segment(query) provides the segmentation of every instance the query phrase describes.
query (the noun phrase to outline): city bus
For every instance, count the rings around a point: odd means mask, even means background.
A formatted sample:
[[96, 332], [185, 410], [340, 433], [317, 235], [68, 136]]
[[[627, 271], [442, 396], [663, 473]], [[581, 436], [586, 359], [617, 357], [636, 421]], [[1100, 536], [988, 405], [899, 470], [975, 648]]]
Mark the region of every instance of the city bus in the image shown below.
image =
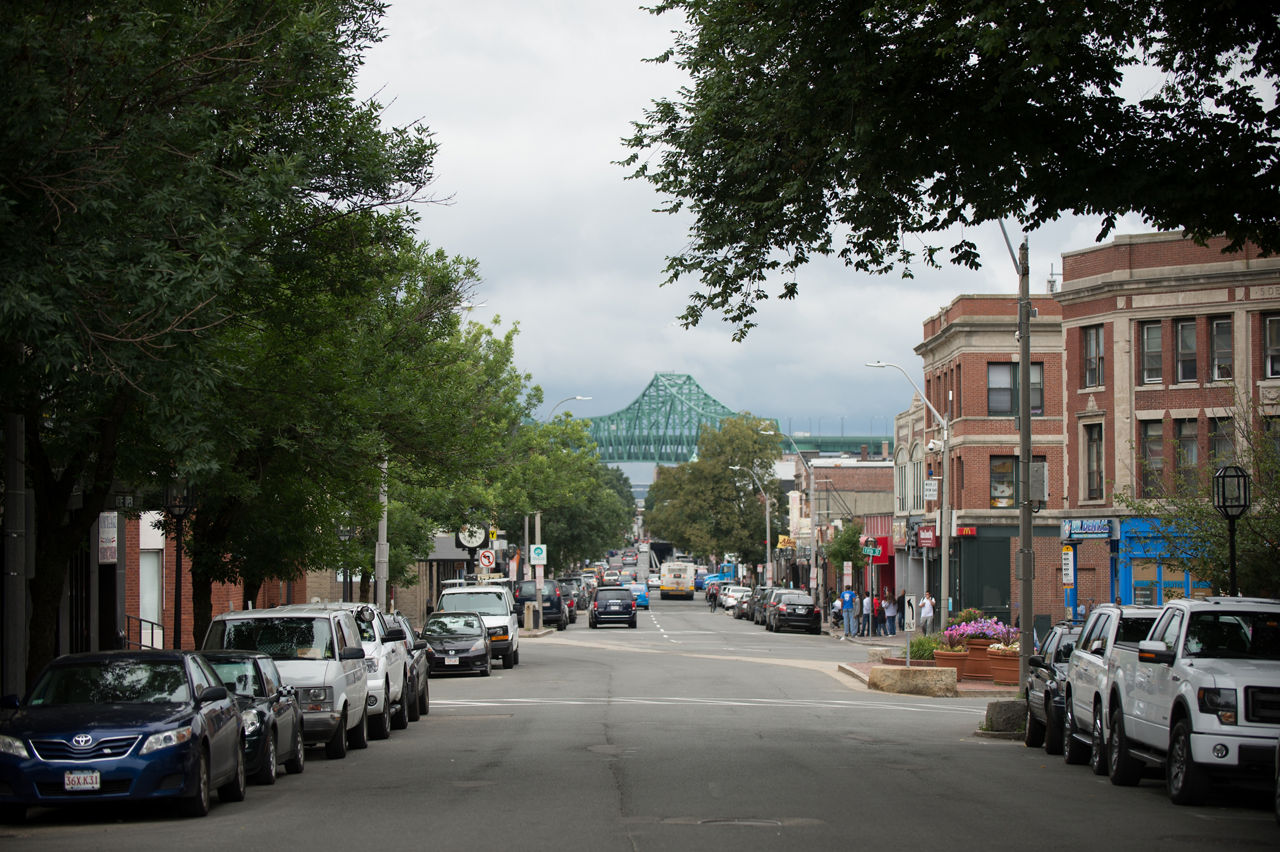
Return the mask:
[[694, 595], [694, 577], [698, 566], [692, 563], [669, 561], [661, 565], [659, 590], [661, 598], [665, 600], [674, 597], [693, 599]]

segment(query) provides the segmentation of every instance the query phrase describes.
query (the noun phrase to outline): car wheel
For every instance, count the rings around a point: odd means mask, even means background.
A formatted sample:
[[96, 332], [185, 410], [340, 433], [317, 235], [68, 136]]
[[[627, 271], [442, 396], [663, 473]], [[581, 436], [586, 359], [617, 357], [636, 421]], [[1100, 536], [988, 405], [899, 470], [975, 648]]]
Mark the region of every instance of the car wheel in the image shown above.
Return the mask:
[[384, 712], [370, 717], [368, 728], [368, 737], [372, 740], [384, 740], [389, 738], [391, 730], [390, 717], [390, 711], [384, 708]]
[[349, 748], [354, 749], [362, 749], [367, 748], [369, 741], [369, 718], [367, 708], [362, 708], [361, 720], [356, 727], [348, 734], [348, 740]]
[[633, 629], [637, 628], [638, 624], [637, 625], [637, 621], [634, 617], [629, 621], [628, 626], [629, 628]]
[[1142, 762], [1132, 756], [1129, 750], [1124, 729], [1122, 708], [1118, 704], [1111, 709], [1110, 724], [1111, 740], [1109, 754], [1109, 776], [1112, 784], [1119, 786], [1133, 786], [1140, 781], [1143, 768]]
[[1071, 700], [1069, 696], [1065, 700], [1062, 729], [1063, 733], [1063, 754], [1065, 763], [1074, 765], [1083, 764], [1089, 759], [1089, 749], [1074, 736], [1075, 732], [1074, 717]]
[[1194, 762], [1190, 740], [1191, 727], [1188, 720], [1183, 719], [1176, 724], [1171, 735], [1167, 757], [1166, 784], [1169, 797], [1174, 804], [1189, 805], [1198, 803], [1204, 796], [1206, 785], [1205, 772]]
[[420, 696], [416, 675], [410, 683], [406, 685], [406, 691], [402, 701], [406, 709], [407, 721], [412, 722], [420, 720], [420, 710], [419, 708]]
[[1276, 763], [1275, 808], [1276, 823], [1280, 824], [1280, 745], [1277, 746]]
[[596, 621], [592, 618], [593, 619], [589, 619], [589, 629], [597, 629], [598, 625]]
[[1029, 748], [1037, 748], [1043, 745], [1045, 737], [1045, 726], [1043, 722], [1035, 717], [1032, 712], [1029, 699], [1026, 705], [1026, 719], [1024, 737], [1024, 745]]
[[430, 675], [428, 670], [424, 675], [424, 677], [418, 697], [418, 708], [420, 716], [428, 715], [429, 711], [429, 689]]
[[283, 763], [288, 774], [299, 774], [303, 772], [305, 767], [305, 749], [301, 724], [301, 719], [295, 724], [294, 743], [293, 755]]
[[325, 746], [326, 758], [331, 759], [345, 759], [348, 749], [347, 738], [347, 728], [346, 724], [347, 716], [345, 708], [341, 715], [339, 724], [337, 729]]
[[1063, 751], [1063, 729], [1057, 718], [1053, 705], [1052, 699], [1046, 696], [1045, 705], [1045, 729], [1044, 748], [1047, 755], [1060, 755]]
[[1095, 702], [1093, 710], [1093, 723], [1091, 729], [1091, 736], [1089, 762], [1090, 770], [1096, 775], [1106, 775], [1108, 770], [1107, 746], [1104, 737], [1104, 728], [1100, 702]]
[[201, 746], [198, 756], [196, 787], [193, 795], [183, 800], [181, 806], [182, 813], [189, 817], [204, 817], [209, 813], [211, 797], [209, 771], [209, 762], [207, 752]]
[[492, 659], [486, 661], [486, 666], [481, 672], [481, 677], [488, 677], [491, 675], [492, 665]]
[[402, 688], [401, 698], [395, 706], [395, 710], [391, 717], [391, 726], [397, 730], [403, 730], [407, 728], [409, 723], [408, 707], [412, 693], [408, 691], [409, 686], [408, 681]]
[[518, 666], [520, 663], [520, 654], [518, 648], [512, 652], [512, 660], [514, 665]]
[[262, 766], [254, 777], [254, 782], [263, 785], [271, 785], [275, 783], [278, 768], [276, 735], [274, 729], [268, 729], [265, 734], [266, 738]]
[[562, 615], [556, 626], [557, 631], [562, 631], [566, 629], [568, 625], [566, 620]]
[[220, 802], [239, 802], [244, 800], [246, 791], [246, 776], [243, 743], [241, 742], [237, 751], [235, 772], [232, 779], [217, 789]]
[[513, 652], [509, 652], [503, 656], [502, 658], [503, 670], [511, 670], [514, 666], [514, 659]]

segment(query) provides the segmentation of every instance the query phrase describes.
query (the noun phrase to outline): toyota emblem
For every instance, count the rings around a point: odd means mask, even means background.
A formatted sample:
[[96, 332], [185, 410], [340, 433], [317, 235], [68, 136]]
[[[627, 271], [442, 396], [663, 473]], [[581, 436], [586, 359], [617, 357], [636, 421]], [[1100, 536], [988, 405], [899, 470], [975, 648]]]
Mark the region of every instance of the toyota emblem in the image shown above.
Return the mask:
[[92, 743], [92, 739], [90, 735], [82, 733], [74, 736], [71, 742], [76, 748], [83, 748], [87, 747]]

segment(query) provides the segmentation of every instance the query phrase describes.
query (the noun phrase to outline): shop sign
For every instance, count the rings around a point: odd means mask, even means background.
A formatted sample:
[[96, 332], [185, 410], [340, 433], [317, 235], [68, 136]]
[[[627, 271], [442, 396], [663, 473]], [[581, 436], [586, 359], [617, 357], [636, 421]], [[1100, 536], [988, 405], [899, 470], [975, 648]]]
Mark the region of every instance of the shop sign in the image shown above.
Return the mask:
[[918, 529], [917, 534], [918, 545], [923, 548], [936, 548], [938, 545], [936, 527], [930, 525], [928, 526], [922, 526]]
[[977, 526], [957, 526], [954, 534], [958, 537], [972, 537], [977, 536]]
[[1099, 539], [1108, 539], [1112, 537], [1111, 519], [1073, 519], [1075, 520], [1062, 520], [1061, 535], [1062, 540]]

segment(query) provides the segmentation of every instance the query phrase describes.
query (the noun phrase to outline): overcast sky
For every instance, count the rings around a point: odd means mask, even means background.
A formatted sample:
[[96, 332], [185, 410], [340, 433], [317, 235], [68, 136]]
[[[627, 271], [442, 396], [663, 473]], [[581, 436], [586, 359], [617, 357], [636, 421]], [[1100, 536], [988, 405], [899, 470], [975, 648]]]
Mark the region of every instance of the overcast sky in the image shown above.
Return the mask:
[[[799, 271], [799, 299], [763, 303], [756, 327], [742, 344], [731, 341], [731, 327], [711, 314], [693, 331], [675, 325], [692, 283], [659, 288], [665, 259], [685, 245], [687, 222], [651, 211], [662, 201], [646, 183], [624, 180], [627, 171], [613, 163], [629, 153], [620, 142], [653, 99], [674, 95], [681, 79], [676, 68], [643, 62], [671, 45], [676, 18], [647, 14], [630, 0], [399, 0], [384, 21], [388, 38], [373, 50], [361, 75], [361, 92], [389, 104], [388, 119], [397, 125], [419, 119], [433, 130], [440, 147], [432, 193], [450, 204], [422, 206], [421, 238], [451, 254], [478, 259], [482, 277], [474, 319], [520, 323], [516, 362], [545, 392], [544, 418], [557, 401], [576, 394], [593, 398], [560, 407], [582, 418], [611, 413], [632, 403], [658, 370], [690, 373], [710, 394], [731, 408], [777, 419], [787, 431], [850, 435], [887, 434], [894, 414], [908, 407], [913, 390], [897, 371], [865, 368], [865, 362], [878, 359], [901, 364], [922, 384], [921, 363], [915, 353], [925, 319], [962, 293], [1017, 293], [1017, 275], [997, 224], [968, 231], [983, 253], [983, 270], [918, 271], [915, 280], [859, 274], [836, 262], [815, 263]], [[1030, 235], [1032, 294], [1045, 292], [1050, 268], [1061, 270], [1060, 253], [1092, 245], [1100, 221], [1072, 219], [1056, 223]], [[1121, 222], [1121, 233], [1146, 231], [1136, 220]]]

